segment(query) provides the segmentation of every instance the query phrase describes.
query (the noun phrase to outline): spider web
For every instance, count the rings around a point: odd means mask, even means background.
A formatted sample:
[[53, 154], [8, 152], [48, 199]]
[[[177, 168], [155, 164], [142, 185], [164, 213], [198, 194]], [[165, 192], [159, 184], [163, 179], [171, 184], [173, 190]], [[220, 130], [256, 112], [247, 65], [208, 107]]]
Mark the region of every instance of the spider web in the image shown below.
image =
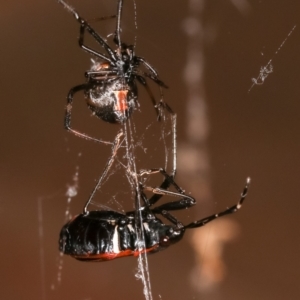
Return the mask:
[[[131, 194], [131, 199], [130, 203], [134, 203], [134, 207], [136, 211], [135, 220], [135, 228], [137, 235], [137, 249], [140, 253], [138, 257], [138, 268], [135, 276], [142, 281], [145, 299], [149, 300], [153, 299], [152, 294], [149, 267], [147, 255], [143, 250], [144, 250], [146, 246], [144, 234], [142, 227], [143, 221], [140, 208], [144, 205], [142, 204], [139, 185], [140, 179], [138, 174], [140, 169], [145, 169], [145, 161], [146, 157], [149, 157], [149, 153], [156, 153], [153, 157], [161, 156], [164, 161], [163, 165], [157, 166], [167, 169], [170, 162], [169, 157], [173, 149], [168, 141], [171, 137], [173, 143], [176, 132], [173, 132], [174, 128], [172, 121], [168, 116], [163, 115], [163, 121], [157, 124], [157, 120], [146, 126], [146, 129], [142, 134], [138, 133], [140, 128], [145, 128], [140, 123], [138, 127], [130, 118], [124, 126], [124, 138], [120, 145], [120, 147], [124, 146], [124, 150], [119, 148], [114, 163], [116, 166], [107, 172], [107, 177], [103, 181], [103, 185], [109, 182], [116, 175], [121, 175], [123, 171], [123, 176], [129, 187]], [[161, 128], [156, 128], [157, 132], [153, 133], [154, 137], [160, 136], [157, 143], [163, 146], [156, 149], [150, 149], [150, 144], [147, 147], [143, 146], [144, 142], [148, 141], [147, 135], [156, 124]], [[118, 191], [114, 198], [112, 198], [108, 204], [110, 209], [116, 204], [118, 208], [122, 207], [124, 212], [126, 211], [118, 199]], [[93, 204], [102, 208], [107, 208], [107, 206], [103, 207], [103, 204], [92, 201]], [[101, 190], [102, 184], [102, 177], [100, 182], [97, 185], [97, 190]], [[153, 168], [153, 165], [148, 161], [146, 169]], [[141, 159], [142, 153], [145, 155], [145, 159]], [[166, 130], [166, 126], [169, 122], [168, 130]], [[141, 154], [137, 155], [138, 151]]]
[[[136, 231], [138, 234], [138, 248], [141, 253], [138, 258], [138, 270], [136, 274], [137, 278], [142, 280], [145, 299], [149, 300], [153, 299], [152, 294], [149, 269], [147, 255], [142, 252], [145, 247], [145, 242], [141, 228], [142, 220], [139, 208], [142, 206], [138, 187], [139, 183], [138, 172], [142, 169], [147, 169], [155, 167], [162, 167], [168, 171], [171, 163], [170, 154], [172, 151], [172, 129], [173, 128], [169, 117], [165, 113], [163, 122], [156, 122], [154, 113], [148, 118], [144, 118], [145, 114], [153, 110], [153, 107], [145, 105], [147, 95], [141, 96], [138, 101], [142, 104], [139, 112], [135, 112], [133, 117], [124, 127], [124, 137], [120, 143], [120, 147], [118, 147], [116, 157], [104, 177], [100, 177], [93, 192], [94, 196], [90, 204], [95, 209], [114, 210], [123, 212], [127, 211], [126, 205], [133, 205], [136, 210]], [[62, 276], [62, 265], [63, 259], [59, 258], [57, 282], [60, 283]], [[105, 186], [110, 186], [111, 182], [118, 183], [118, 187], [115, 187], [111, 191], [109, 187], [105, 193]], [[158, 164], [149, 159], [149, 155], [153, 158], [162, 158]], [[66, 215], [69, 215], [70, 208], [66, 207]], [[174, 158], [172, 163], [176, 165]], [[99, 168], [99, 174], [101, 174], [101, 168]], [[152, 186], [160, 185], [152, 183]], [[127, 184], [127, 189], [123, 188]], [[135, 15], [135, 24], [136, 22], [136, 13]], [[72, 9], [68, 6], [67, 9]], [[68, 200], [70, 198], [68, 193]]]
[[267, 77], [269, 76], [269, 74], [273, 72], [273, 65], [272, 63], [275, 57], [279, 52], [282, 48], [286, 42], [292, 34], [296, 27], [296, 25], [294, 25], [292, 29], [291, 29], [286, 37], [277, 49], [273, 56], [268, 62], [265, 66], [261, 66], [259, 73], [259, 74], [256, 78], [252, 78], [252, 82], [253, 82], [252, 86], [249, 88], [248, 93], [250, 92], [255, 85], [262, 85]]
[[[169, 115], [162, 112], [162, 122], [157, 122], [157, 117], [149, 99], [143, 99], [149, 97], [144, 91], [139, 98], [139, 103], [142, 103], [142, 108], [135, 112], [134, 116], [124, 125], [124, 135], [122, 138], [115, 157], [104, 176], [100, 176], [92, 193], [89, 210], [97, 209], [112, 210], [123, 212], [134, 207], [136, 210], [136, 220], [137, 243], [140, 254], [138, 257], [138, 268], [135, 276], [142, 281], [144, 295], [146, 300], [153, 300], [152, 294], [148, 261], [147, 256], [143, 251], [145, 248], [145, 239], [141, 228], [142, 220], [141, 212], [139, 209], [142, 205], [139, 190], [139, 182], [138, 173], [140, 169], [163, 168], [168, 170], [170, 163], [175, 163], [174, 159], [170, 161], [169, 157], [173, 150], [174, 138], [172, 132], [175, 128]], [[68, 186], [66, 194], [67, 199], [64, 222], [65, 224], [72, 216], [71, 202], [78, 192], [79, 185], [78, 178], [78, 173], [79, 167], [77, 165], [76, 170], [73, 176], [73, 183]], [[51, 286], [52, 290], [58, 289], [63, 279], [63, 266], [64, 258], [61, 254], [57, 259], [57, 275]], [[45, 275], [43, 247], [41, 246], [40, 261], [41, 259], [42, 289], [43, 299], [46, 299]], [[43, 242], [43, 227], [42, 202], [39, 200], [39, 213], [40, 235], [41, 245]], [[134, 0], [134, 18], [135, 28], [137, 26], [136, 4]], [[59, 1], [68, 10], [72, 12], [74, 9], [63, 1]], [[160, 185], [161, 178], [156, 184], [150, 180], [155, 185]], [[157, 98], [162, 97], [160, 91]], [[147, 113], [149, 111], [153, 112], [151, 114]]]
[[[133, 120], [129, 120], [124, 126], [124, 136], [111, 167], [107, 172], [106, 176], [98, 181], [95, 189], [94, 198], [90, 203], [97, 209], [104, 209], [120, 211], [124, 212], [132, 206], [136, 209], [135, 223], [137, 235], [137, 248], [140, 253], [138, 257], [138, 269], [135, 276], [142, 281], [144, 288], [143, 288], [145, 299], [150, 300], [152, 299], [150, 276], [147, 255], [143, 251], [145, 248], [145, 238], [141, 227], [143, 222], [140, 209], [143, 205], [140, 195], [139, 186], [140, 179], [138, 175], [140, 169], [149, 169], [154, 167], [162, 167], [166, 170], [171, 163], [170, 157], [173, 150], [172, 145], [172, 120], [166, 114], [162, 122], [153, 121], [150, 125], [146, 126], [146, 130], [140, 135], [139, 131], [141, 125], [137, 126]], [[127, 192], [121, 191], [122, 188], [110, 192], [115, 193], [114, 197], [101, 197], [100, 195], [105, 185], [110, 185], [111, 181], [116, 182], [122, 182], [123, 187], [127, 185]], [[148, 141], [147, 137], [150, 132], [155, 137], [159, 136], [158, 143], [161, 147], [154, 146], [155, 149], [150, 149], [151, 144], [146, 147], [142, 145]], [[160, 161], [159, 165], [153, 165], [149, 159], [145, 165], [146, 158], [151, 152], [156, 159], [160, 155]], [[155, 186], [160, 185], [149, 178], [144, 178]], [[107, 201], [99, 200], [101, 199], [108, 199]], [[106, 191], [106, 196], [110, 193]], [[126, 196], [124, 202], [124, 193]], [[153, 132], [154, 128], [157, 133]], [[144, 158], [141, 157], [144, 153]]]
[[[252, 175], [254, 183], [241, 213], [227, 219], [236, 219], [242, 226], [242, 236], [226, 250], [223, 261], [227, 263], [227, 273], [222, 282], [216, 282], [222, 300], [236, 298], [262, 299], [291, 298], [300, 294], [297, 278], [299, 272], [297, 246], [298, 207], [297, 194], [299, 167], [299, 71], [299, 2], [293, 1], [247, 0], [252, 10], [246, 15], [240, 15], [228, 1], [175, 1], [137, 1], [139, 28], [137, 53], [143, 55], [159, 70], [161, 77], [170, 87], [165, 99], [179, 115], [179, 140], [182, 144], [185, 132], [190, 134], [192, 126], [187, 126], [192, 114], [194, 120], [208, 115], [209, 139], [201, 143], [206, 149], [209, 160], [203, 155], [202, 161], [190, 164], [192, 156], [199, 148], [182, 154], [176, 181], [197, 199], [197, 205], [191, 209], [185, 210], [178, 219], [185, 222], [207, 215], [207, 211], [216, 212], [216, 204], [225, 207], [239, 193], [246, 175]], [[99, 291], [109, 299], [118, 299], [119, 293], [142, 294], [130, 299], [144, 299], [141, 282], [133, 277], [137, 262], [133, 257], [101, 264], [80, 263], [69, 257], [63, 257], [62, 282], [59, 288], [53, 292], [49, 288], [57, 276], [58, 234], [64, 222], [67, 200], [65, 184], [70, 183], [75, 172], [77, 151], [82, 151], [78, 195], [72, 199], [70, 213], [75, 214], [80, 212], [109, 156], [110, 146], [102, 147], [75, 137], [65, 131], [62, 123], [66, 94], [73, 85], [84, 82], [83, 73], [89, 65], [90, 57], [77, 46], [78, 26], [70, 15], [55, 1], [33, 1], [29, 10], [26, 1], [5, 1], [2, 6], [2, 65], [1, 170], [1, 185], [0, 206], [2, 230], [1, 294], [4, 300], [27, 299], [41, 300], [40, 271], [37, 198], [40, 196], [44, 245], [44, 259], [47, 300], [94, 300], [100, 298]], [[167, 299], [208, 299], [189, 287], [189, 273], [194, 264], [192, 250], [187, 248], [191, 234], [200, 243], [199, 235], [205, 228], [187, 232], [182, 241], [166, 250], [149, 257], [153, 298], [157, 298], [156, 290]], [[182, 78], [182, 72], [187, 64], [185, 53], [190, 43], [181, 31], [181, 20], [188, 17], [186, 7], [188, 2], [203, 5], [203, 14], [192, 19], [201, 23], [193, 37], [211, 44], [202, 52], [205, 68], [198, 73], [206, 75], [203, 84], [195, 83], [200, 89], [205, 88], [207, 111], [201, 114], [190, 104]], [[97, 193], [92, 208], [105, 204], [108, 208], [115, 205], [120, 212], [127, 206], [133, 207], [135, 199], [131, 195], [131, 189], [122, 166], [114, 165], [104, 186]], [[116, 0], [67, 0], [87, 18], [107, 16], [115, 12]], [[258, 76], [261, 66], [265, 66], [294, 25], [298, 25], [273, 61], [274, 72], [269, 75], [262, 86], [256, 86], [247, 94], [252, 78]], [[135, 157], [148, 164], [147, 156], [156, 154], [164, 159], [162, 151], [153, 152], [151, 147], [143, 157], [149, 137], [154, 147], [155, 139], [148, 133]], [[95, 120], [94, 136], [114, 138], [116, 126], [108, 131], [103, 122], [89, 116], [90, 123]], [[95, 23], [105, 34], [113, 32], [114, 19]], [[188, 184], [193, 185], [201, 194], [211, 188], [214, 197], [206, 202]], [[212, 165], [209, 174], [199, 171], [200, 162]], [[91, 133], [79, 119], [76, 129]], [[200, 185], [202, 174], [206, 174], [209, 187]], [[130, 0], [125, 0], [127, 12], [133, 14]], [[141, 113], [144, 113], [144, 104], [149, 100], [141, 95]], [[199, 290], [204, 281], [202, 277], [193, 284]], [[195, 126], [195, 135], [200, 135], [205, 127]], [[196, 79], [194, 69], [185, 71], [192, 79]], [[199, 167], [193, 173], [188, 170], [189, 164]], [[124, 34], [128, 22], [134, 22], [125, 15]], [[154, 122], [155, 114], [150, 107], [149, 118]], [[150, 167], [162, 165], [152, 159]], [[124, 189], [115, 179], [124, 179]], [[202, 258], [199, 271], [208, 260]], [[141, 114], [137, 111], [135, 116], [138, 122]], [[208, 246], [203, 252], [211, 254]], [[187, 26], [190, 32], [195, 27]], [[191, 144], [197, 144], [191, 137]]]
[[[143, 122], [143, 112], [136, 112], [132, 119], [127, 122], [123, 127], [124, 133], [114, 161], [106, 175], [101, 181], [97, 180], [94, 196], [89, 206], [88, 210], [114, 210], [123, 213], [134, 208], [136, 209], [136, 218], [135, 216], [136, 232], [138, 233], [137, 246], [140, 253], [137, 259], [137, 269], [135, 275], [136, 278], [142, 281], [144, 297], [148, 300], [153, 299], [151, 286], [149, 266], [148, 261], [147, 254], [143, 253], [145, 246], [145, 240], [141, 228], [142, 220], [139, 207], [143, 206], [139, 192], [139, 181], [138, 170], [163, 167], [170, 172], [172, 163], [172, 120], [168, 113], [163, 115], [163, 121], [157, 122], [154, 111], [152, 107], [152, 121], [149, 125], [148, 120]], [[48, 231], [44, 227], [47, 220], [43, 214], [47, 209], [48, 201], [65, 194], [65, 202], [64, 215], [61, 220], [61, 224], [64, 224], [74, 216], [81, 212], [78, 207], [83, 206], [88, 196], [80, 192], [82, 185], [79, 181], [79, 176], [80, 164], [77, 163], [72, 177], [72, 181], [67, 185], [65, 192], [59, 192], [52, 196], [39, 198], [38, 203], [39, 228], [41, 285], [43, 300], [47, 299], [47, 292], [50, 288], [53, 292], [58, 291], [63, 281], [70, 280], [64, 275], [65, 269], [64, 263], [66, 259], [65, 255], [57, 253], [56, 260], [56, 273], [54, 278], [50, 282], [50, 286], [46, 285], [47, 273], [45, 267], [45, 258], [44, 239]], [[159, 186], [162, 180], [161, 176], [149, 175], [149, 177], [143, 179], [148, 185], [155, 186]], [[101, 178], [104, 165], [100, 166], [95, 165]], [[152, 197], [149, 191], [147, 197]], [[81, 178], [87, 175], [80, 174]], [[76, 207], [73, 207], [73, 203], [76, 203]], [[77, 156], [81, 158], [81, 154]], [[83, 162], [85, 155], [81, 161]]]
[[[97, 209], [107, 209], [120, 211], [124, 212], [127, 211], [126, 205], [133, 205], [136, 210], [136, 231], [138, 234], [138, 249], [141, 253], [138, 257], [138, 269], [136, 273], [136, 278], [141, 279], [143, 284], [143, 291], [146, 300], [153, 300], [151, 287], [149, 267], [148, 262], [147, 255], [141, 251], [145, 248], [145, 240], [141, 229], [142, 219], [139, 208], [142, 206], [141, 199], [139, 192], [139, 183], [138, 172], [142, 169], [149, 169], [155, 167], [162, 167], [168, 171], [170, 168], [171, 161], [176, 167], [176, 161], [169, 158], [172, 148], [172, 125], [169, 116], [165, 114], [162, 122], [158, 123], [155, 119], [154, 112], [150, 118], [144, 118], [145, 112], [153, 111], [153, 107], [145, 105], [147, 94], [138, 98], [141, 104], [140, 112], [136, 112], [132, 119], [127, 122], [124, 126], [124, 136], [117, 150], [116, 157], [104, 177], [100, 177], [93, 192], [94, 196], [90, 204]], [[57, 283], [60, 284], [63, 276], [62, 272], [63, 258], [59, 258], [57, 277]], [[118, 187], [111, 190], [108, 188], [105, 192], [105, 186], [109, 186], [111, 182], [118, 183]], [[68, 219], [70, 209], [69, 205], [71, 198], [68, 192], [68, 197], [66, 213]], [[156, 163], [149, 159], [149, 155], [153, 158], [161, 157], [160, 163]], [[127, 185], [127, 189], [123, 189], [120, 185]], [[135, 10], [135, 24], [137, 23], [136, 18], [136, 7]], [[68, 11], [73, 9], [69, 6], [67, 6]], [[152, 183], [152, 187], [159, 184]], [[73, 192], [68, 189], [68, 191], [75, 195]]]

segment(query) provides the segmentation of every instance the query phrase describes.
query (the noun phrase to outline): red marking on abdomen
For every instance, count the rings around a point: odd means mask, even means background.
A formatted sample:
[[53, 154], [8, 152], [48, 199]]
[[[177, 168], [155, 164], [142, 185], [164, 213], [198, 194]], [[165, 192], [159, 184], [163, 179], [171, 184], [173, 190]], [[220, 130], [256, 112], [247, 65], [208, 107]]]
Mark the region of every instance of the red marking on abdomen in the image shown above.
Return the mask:
[[141, 251], [135, 250], [134, 251], [130, 250], [121, 251], [118, 253], [111, 252], [98, 254], [75, 255], [70, 255], [76, 259], [83, 261], [107, 261], [112, 260], [118, 258], [129, 256], [133, 256], [137, 257], [140, 253], [144, 253], [155, 252], [159, 245], [156, 245], [152, 247]]
[[128, 90], [123, 90], [119, 91], [113, 91], [114, 94], [116, 98], [116, 102], [115, 109], [117, 111], [125, 112], [128, 108], [127, 101], [127, 96]]

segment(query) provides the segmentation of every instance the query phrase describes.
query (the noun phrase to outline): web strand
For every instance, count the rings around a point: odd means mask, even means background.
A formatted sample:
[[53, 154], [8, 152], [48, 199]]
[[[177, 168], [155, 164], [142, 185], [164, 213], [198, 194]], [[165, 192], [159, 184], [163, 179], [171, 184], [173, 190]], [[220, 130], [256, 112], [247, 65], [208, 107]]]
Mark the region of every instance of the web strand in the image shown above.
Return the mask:
[[135, 194], [135, 208], [136, 212], [135, 217], [135, 228], [137, 236], [137, 248], [139, 253], [138, 260], [138, 270], [136, 274], [136, 278], [141, 279], [143, 286], [143, 292], [146, 300], [153, 300], [152, 294], [150, 276], [148, 261], [147, 255], [145, 251], [145, 238], [143, 228], [143, 222], [141, 210], [141, 197], [138, 178], [134, 151], [136, 147], [133, 134], [131, 121], [129, 120], [124, 126], [125, 136], [126, 150], [127, 166], [127, 170], [130, 175], [130, 183], [132, 187], [132, 190]]
[[275, 57], [283, 47], [287, 40], [296, 28], [296, 25], [294, 25], [294, 26], [290, 31], [286, 37], [277, 49], [272, 58], [270, 59], [266, 65], [261, 67], [260, 70], [259, 74], [257, 78], [252, 78], [252, 82], [253, 82], [252, 86], [249, 88], [248, 93], [250, 92], [255, 85], [262, 85], [269, 74], [273, 72], [273, 67], [272, 62]]

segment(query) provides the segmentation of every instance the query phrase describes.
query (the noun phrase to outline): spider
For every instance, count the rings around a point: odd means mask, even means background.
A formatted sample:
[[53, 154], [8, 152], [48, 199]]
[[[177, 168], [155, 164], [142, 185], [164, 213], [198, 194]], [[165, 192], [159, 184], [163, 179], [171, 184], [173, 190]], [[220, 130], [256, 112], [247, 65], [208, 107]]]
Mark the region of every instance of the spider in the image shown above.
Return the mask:
[[[136, 211], [131, 211], [124, 214], [111, 210], [97, 211], [87, 211], [76, 216], [65, 225], [60, 232], [59, 247], [61, 252], [82, 261], [107, 261], [128, 256], [137, 256], [141, 253], [155, 253], [165, 249], [181, 240], [184, 234], [186, 229], [197, 228], [203, 226], [219, 217], [233, 213], [240, 209], [247, 194], [250, 181], [248, 177], [239, 202], [223, 211], [193, 222], [187, 225], [184, 225], [168, 211], [187, 209], [196, 203], [195, 199], [185, 194], [181, 188], [176, 184], [172, 176], [168, 175], [164, 169], [154, 169], [143, 172], [149, 174], [160, 172], [165, 178], [162, 184], [158, 188], [146, 187], [140, 183], [139, 192], [144, 203], [140, 210], [142, 217], [142, 224], [140, 225], [144, 236], [144, 249], [138, 248], [138, 243], [135, 219]], [[169, 202], [153, 208], [151, 207], [164, 195], [169, 195], [182, 198], [176, 201]], [[145, 195], [144, 190], [151, 190], [154, 194], [149, 200]], [[156, 216], [160, 215], [170, 221], [171, 225], [167, 225]], [[167, 191], [171, 185], [175, 188], [176, 192]]]
[[[140, 83], [146, 90], [158, 115], [158, 120], [162, 117], [162, 109], [164, 109], [173, 115], [172, 109], [162, 100], [162, 88], [168, 88], [159, 78], [157, 71], [143, 58], [135, 55], [134, 49], [134, 45], [128, 45], [121, 40], [121, 19], [123, 4], [123, 0], [118, 0], [116, 29], [113, 35], [113, 41], [116, 45], [116, 50], [113, 50], [108, 44], [105, 39], [96, 32], [87, 21], [82, 18], [74, 9], [62, 0], [57, 0], [70, 12], [71, 12], [80, 25], [79, 46], [85, 51], [99, 59], [101, 61], [92, 60], [93, 64], [90, 70], [85, 73], [86, 78], [86, 82], [71, 88], [68, 94], [64, 123], [65, 128], [77, 136], [90, 140], [107, 144], [113, 143], [89, 136], [76, 130], [71, 127], [71, 114], [73, 103], [73, 98], [76, 93], [82, 91], [84, 92], [87, 105], [94, 115], [106, 122], [124, 124], [132, 114], [134, 110], [138, 105], [138, 90], [136, 82]], [[87, 31], [103, 49], [105, 53], [101, 53], [85, 45], [84, 40]], [[160, 87], [161, 93], [161, 98], [158, 105], [146, 81], [146, 77], [150, 79]], [[145, 66], [146, 72], [140, 69], [140, 65]]]

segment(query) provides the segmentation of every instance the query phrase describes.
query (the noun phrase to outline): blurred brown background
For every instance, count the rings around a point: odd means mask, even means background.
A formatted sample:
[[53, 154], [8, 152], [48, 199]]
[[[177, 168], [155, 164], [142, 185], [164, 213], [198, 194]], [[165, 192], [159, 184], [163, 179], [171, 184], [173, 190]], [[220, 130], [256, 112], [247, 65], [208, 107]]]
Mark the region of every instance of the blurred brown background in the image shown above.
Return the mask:
[[[149, 257], [153, 299], [239, 299], [243, 300], [262, 299], [299, 299], [300, 293], [299, 283], [300, 271], [299, 254], [300, 248], [299, 229], [300, 135], [299, 116], [300, 28], [297, 27], [273, 61], [274, 71], [262, 86], [256, 86], [248, 93], [252, 78], [257, 76], [262, 65], [266, 65], [300, 17], [299, 3], [293, 0], [267, 0], [205, 1], [200, 21], [204, 26], [205, 91], [210, 131], [206, 147], [210, 163], [210, 184], [214, 200], [209, 209], [201, 208], [201, 198], [196, 208], [189, 215], [188, 222], [219, 210], [235, 202], [247, 176], [251, 176], [252, 183], [249, 195], [242, 210], [236, 215], [228, 217], [239, 224], [239, 237], [225, 247], [224, 260], [227, 269], [225, 278], [215, 290], [203, 295], [191, 283], [191, 271], [195, 263], [195, 255], [189, 241], [192, 233], [187, 233], [183, 241], [167, 250]], [[1, 299], [83, 300], [102, 299], [143, 299], [141, 282], [135, 279], [136, 258], [128, 258], [105, 263], [85, 264], [67, 257], [63, 259], [62, 284], [57, 284], [59, 254], [57, 247], [58, 234], [63, 223], [66, 206], [65, 191], [78, 165], [80, 169], [79, 195], [72, 203], [72, 214], [79, 213], [109, 153], [109, 148], [79, 139], [66, 132], [62, 126], [66, 94], [71, 87], [84, 81], [83, 72], [90, 67], [90, 57], [77, 46], [79, 27], [74, 18], [55, 1], [33, 1], [2, 1], [0, 14], [1, 32], [1, 69], [0, 86], [2, 101], [1, 111], [0, 212], [1, 242], [0, 293]], [[181, 144], [185, 140], [187, 119], [186, 108], [187, 91], [183, 79], [183, 72], [187, 58], [187, 39], [183, 30], [183, 22], [188, 16], [188, 1], [155, 0], [147, 1], [137, 0], [137, 54], [146, 58], [159, 72], [160, 76], [170, 87], [164, 97], [178, 114], [178, 140]], [[102, 0], [74, 1], [70, 3], [86, 18], [111, 15], [116, 9], [116, 1]], [[98, 120], [83, 122], [78, 114], [77, 127], [110, 140], [117, 130]], [[133, 9], [131, 1], [125, 1], [123, 29], [132, 27]], [[38, 199], [41, 204], [42, 220], [38, 222]], [[106, 23], [103, 35], [113, 31]], [[39, 229], [43, 229], [44, 237], [39, 239]], [[86, 108], [82, 113], [90, 118]]]

